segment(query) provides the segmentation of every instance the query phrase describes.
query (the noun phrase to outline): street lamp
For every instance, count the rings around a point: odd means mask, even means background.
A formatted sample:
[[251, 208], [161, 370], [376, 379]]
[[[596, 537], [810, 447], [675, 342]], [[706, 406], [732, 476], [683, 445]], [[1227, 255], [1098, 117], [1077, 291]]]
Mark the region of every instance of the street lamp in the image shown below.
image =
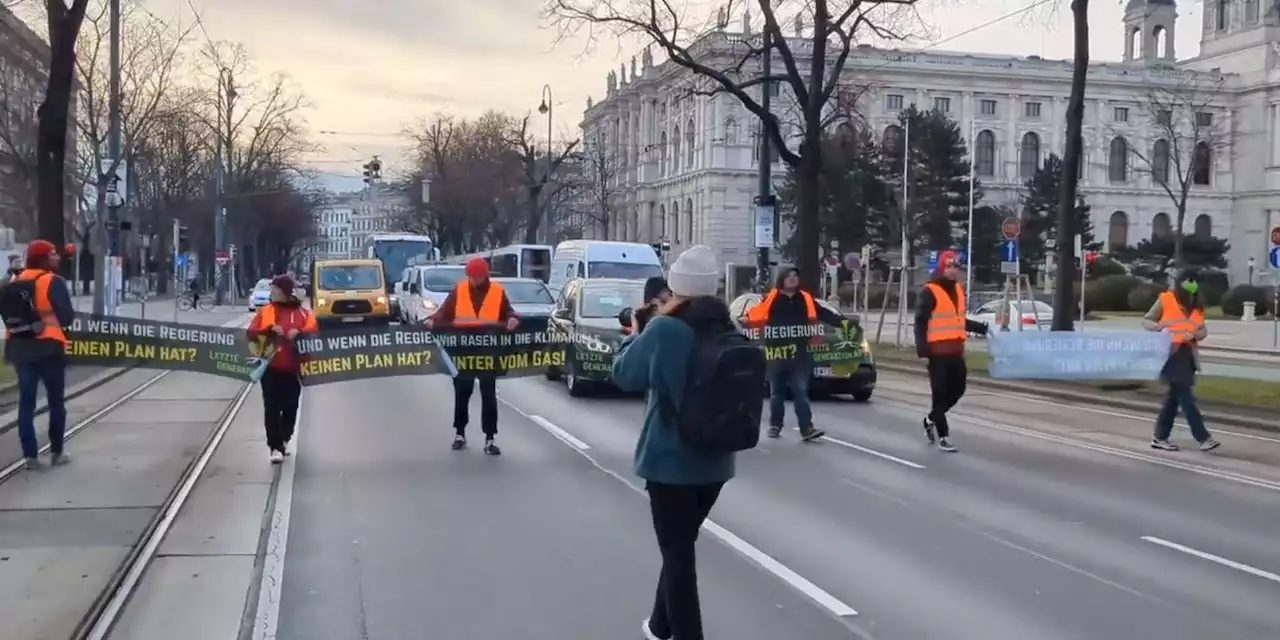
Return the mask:
[[[549, 85], [543, 84], [541, 102], [538, 108], [539, 113], [547, 116], [547, 133], [546, 180], [549, 184], [552, 167], [552, 139], [553, 105], [552, 91]], [[552, 242], [553, 234], [550, 227], [551, 221], [550, 208], [544, 205], [542, 225], [545, 241], [548, 245]]]

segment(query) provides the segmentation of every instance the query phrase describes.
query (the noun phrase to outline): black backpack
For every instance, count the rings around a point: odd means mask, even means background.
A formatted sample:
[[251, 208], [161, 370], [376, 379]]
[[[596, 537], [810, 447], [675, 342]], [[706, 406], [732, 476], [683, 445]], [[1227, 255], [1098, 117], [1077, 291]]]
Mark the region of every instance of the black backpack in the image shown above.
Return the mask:
[[669, 424], [674, 424], [681, 439], [689, 448], [704, 454], [725, 454], [752, 449], [758, 444], [765, 397], [766, 371], [766, 356], [760, 347], [738, 331], [731, 329], [696, 336], [689, 362], [682, 404], [677, 411], [670, 399], [659, 397], [665, 406]]
[[0, 314], [11, 339], [35, 338], [44, 331], [44, 321], [35, 308], [36, 285], [39, 280], [52, 274], [42, 274], [36, 278], [25, 280], [12, 280], [0, 287]]

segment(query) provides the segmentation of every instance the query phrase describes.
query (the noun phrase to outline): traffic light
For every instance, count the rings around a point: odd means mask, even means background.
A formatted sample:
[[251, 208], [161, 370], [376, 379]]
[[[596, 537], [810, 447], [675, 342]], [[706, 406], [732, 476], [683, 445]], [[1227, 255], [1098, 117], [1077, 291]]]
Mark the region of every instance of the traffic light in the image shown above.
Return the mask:
[[374, 182], [380, 180], [382, 176], [382, 166], [380, 161], [376, 155], [371, 161], [363, 165], [363, 179], [365, 183], [370, 185]]
[[1096, 261], [1098, 256], [1097, 253], [1098, 252], [1090, 251], [1085, 254], [1086, 261], [1088, 264], [1092, 264]]
[[184, 225], [180, 225], [178, 228], [178, 244], [177, 249], [179, 253], [187, 253], [190, 248], [188, 233], [188, 227]]

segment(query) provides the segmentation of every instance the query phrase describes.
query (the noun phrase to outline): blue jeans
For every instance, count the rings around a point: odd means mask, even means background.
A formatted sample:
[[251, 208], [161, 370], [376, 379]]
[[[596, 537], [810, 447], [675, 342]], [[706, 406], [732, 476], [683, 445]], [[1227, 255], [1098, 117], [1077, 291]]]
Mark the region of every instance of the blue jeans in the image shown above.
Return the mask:
[[812, 363], [806, 358], [796, 358], [788, 361], [776, 361], [769, 363], [768, 378], [770, 389], [770, 426], [781, 427], [784, 422], [786, 393], [790, 390], [795, 408], [796, 417], [802, 430], [809, 430], [813, 425], [812, 413], [808, 393], [809, 384], [812, 373]]
[[1193, 385], [1170, 384], [1165, 397], [1162, 408], [1156, 419], [1154, 438], [1158, 440], [1164, 440], [1169, 437], [1174, 426], [1174, 420], [1180, 407], [1196, 441], [1203, 443], [1211, 437], [1204, 423], [1203, 417], [1198, 407], [1194, 393]]
[[44, 359], [16, 366], [19, 392], [18, 413], [18, 428], [21, 447], [25, 458], [36, 458], [40, 452], [35, 430], [35, 415], [39, 384], [44, 383], [48, 408], [48, 435], [52, 454], [62, 454], [66, 422], [65, 391], [65, 361], [58, 359]]

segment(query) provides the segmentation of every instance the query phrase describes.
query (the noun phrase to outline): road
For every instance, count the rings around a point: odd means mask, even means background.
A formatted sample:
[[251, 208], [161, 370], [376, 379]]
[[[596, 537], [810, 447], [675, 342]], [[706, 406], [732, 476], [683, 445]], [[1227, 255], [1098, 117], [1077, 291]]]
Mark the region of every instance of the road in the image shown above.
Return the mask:
[[[700, 572], [708, 637], [905, 640], [1018, 638], [1089, 640], [1101, 638], [1257, 639], [1280, 637], [1280, 556], [1273, 539], [1280, 526], [1280, 439], [1225, 432], [1220, 456], [1190, 451], [1155, 458], [1145, 446], [1149, 419], [1083, 409], [1067, 413], [1033, 400], [974, 393], [956, 422], [960, 454], [948, 455], [922, 446], [920, 380], [886, 375], [886, 391], [870, 404], [820, 403], [816, 416], [833, 437], [823, 444], [800, 445], [794, 431], [740, 457], [739, 476], [728, 485], [700, 544]], [[637, 627], [650, 605], [658, 560], [644, 499], [630, 470], [643, 404], [632, 398], [569, 399], [557, 384], [531, 378], [500, 383], [503, 457], [449, 451], [451, 394], [447, 378], [425, 377], [344, 383], [306, 394], [298, 455], [285, 465], [291, 491], [282, 596], [276, 622], [280, 639], [417, 637], [428, 627], [433, 636], [467, 639], [639, 638]]]

